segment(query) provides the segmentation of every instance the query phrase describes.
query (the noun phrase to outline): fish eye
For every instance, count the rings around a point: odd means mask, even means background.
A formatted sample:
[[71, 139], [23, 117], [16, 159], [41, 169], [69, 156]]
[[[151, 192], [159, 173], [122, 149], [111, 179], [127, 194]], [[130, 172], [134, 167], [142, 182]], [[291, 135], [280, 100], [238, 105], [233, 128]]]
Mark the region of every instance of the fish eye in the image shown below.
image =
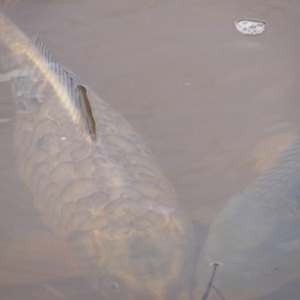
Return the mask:
[[115, 291], [116, 293], [118, 290], [118, 285], [114, 282], [113, 281], [110, 285], [111, 290]]

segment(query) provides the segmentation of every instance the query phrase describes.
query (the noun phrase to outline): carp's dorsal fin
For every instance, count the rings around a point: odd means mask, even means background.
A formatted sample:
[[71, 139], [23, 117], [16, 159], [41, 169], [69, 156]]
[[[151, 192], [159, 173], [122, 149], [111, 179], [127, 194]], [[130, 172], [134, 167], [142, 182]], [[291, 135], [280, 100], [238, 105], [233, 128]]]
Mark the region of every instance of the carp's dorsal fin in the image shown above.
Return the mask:
[[91, 137], [93, 141], [97, 141], [96, 130], [96, 124], [93, 115], [89, 100], [87, 95], [87, 91], [85, 87], [82, 85], [78, 85], [77, 87], [79, 91], [80, 96], [79, 97], [79, 101], [81, 112], [82, 120], [84, 120], [84, 125], [88, 133]]
[[61, 83], [66, 90], [67, 94], [69, 95], [70, 103], [64, 106], [71, 106], [72, 116], [72, 120], [79, 125], [83, 132], [89, 136], [92, 141], [97, 141], [96, 124], [94, 119], [92, 110], [89, 99], [87, 94], [87, 90], [81, 82], [80, 84], [74, 75], [73, 77], [71, 72], [67, 71], [53, 58], [39, 34], [37, 34], [33, 39], [32, 43], [34, 48], [37, 50], [44, 60], [47, 65], [51, 68], [57, 78]]

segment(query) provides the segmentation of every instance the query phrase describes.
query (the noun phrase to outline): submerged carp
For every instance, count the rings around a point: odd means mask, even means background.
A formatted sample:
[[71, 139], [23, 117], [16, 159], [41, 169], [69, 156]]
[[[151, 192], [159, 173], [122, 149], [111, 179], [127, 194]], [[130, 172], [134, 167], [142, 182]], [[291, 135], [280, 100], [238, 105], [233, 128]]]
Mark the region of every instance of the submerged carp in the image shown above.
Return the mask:
[[33, 194], [35, 206], [39, 209], [44, 222], [61, 238], [67, 242], [74, 257], [88, 281], [106, 299], [129, 299], [133, 300], [170, 299], [189, 299], [189, 288], [192, 264], [193, 240], [191, 226], [185, 215], [181, 212], [172, 187], [139, 136], [119, 113], [114, 111], [83, 83], [55, 61], [46, 48], [42, 40], [37, 36], [32, 42], [13, 24], [4, 15], [0, 15], [0, 41], [2, 48], [2, 61], [8, 65], [12, 75], [17, 73], [18, 77], [13, 82], [13, 95], [17, 106], [15, 138], [20, 174]]
[[211, 227], [208, 238], [203, 247], [197, 266], [196, 280], [198, 284], [194, 299], [200, 299], [207, 287], [208, 282], [211, 275], [214, 263], [219, 264], [214, 278], [208, 300], [226, 299], [231, 300], [253, 300], [278, 289], [283, 284], [300, 277], [300, 144], [300, 140], [298, 140], [287, 148], [275, 165], [268, 170], [263, 176], [240, 196], [232, 199]]

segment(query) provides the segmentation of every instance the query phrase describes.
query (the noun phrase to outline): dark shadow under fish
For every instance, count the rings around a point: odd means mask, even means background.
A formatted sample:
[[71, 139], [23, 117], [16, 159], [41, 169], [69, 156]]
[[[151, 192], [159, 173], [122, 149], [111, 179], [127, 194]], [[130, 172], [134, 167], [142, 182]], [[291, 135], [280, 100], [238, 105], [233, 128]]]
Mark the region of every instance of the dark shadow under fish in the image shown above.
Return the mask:
[[2, 66], [14, 76], [18, 74], [12, 81], [12, 88], [17, 108], [15, 138], [20, 174], [32, 193], [35, 205], [39, 210], [45, 224], [54, 231], [57, 236], [67, 242], [74, 257], [86, 278], [103, 297], [110, 299], [189, 299], [189, 289], [193, 252], [193, 239], [190, 221], [180, 209], [172, 187], [139, 136], [119, 113], [114, 111], [84, 84], [54, 60], [38, 35], [32, 42], [13, 24], [4, 15], [0, 15], [0, 37]]

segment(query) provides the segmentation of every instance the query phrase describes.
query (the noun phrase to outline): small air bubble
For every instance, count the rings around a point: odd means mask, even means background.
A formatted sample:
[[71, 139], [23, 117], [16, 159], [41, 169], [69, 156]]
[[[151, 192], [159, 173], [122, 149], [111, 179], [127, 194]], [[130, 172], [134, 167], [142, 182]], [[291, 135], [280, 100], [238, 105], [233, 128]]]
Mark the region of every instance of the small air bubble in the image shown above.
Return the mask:
[[262, 21], [259, 21], [242, 19], [235, 22], [236, 29], [241, 33], [245, 35], [258, 35], [264, 32], [266, 25], [266, 23]]

